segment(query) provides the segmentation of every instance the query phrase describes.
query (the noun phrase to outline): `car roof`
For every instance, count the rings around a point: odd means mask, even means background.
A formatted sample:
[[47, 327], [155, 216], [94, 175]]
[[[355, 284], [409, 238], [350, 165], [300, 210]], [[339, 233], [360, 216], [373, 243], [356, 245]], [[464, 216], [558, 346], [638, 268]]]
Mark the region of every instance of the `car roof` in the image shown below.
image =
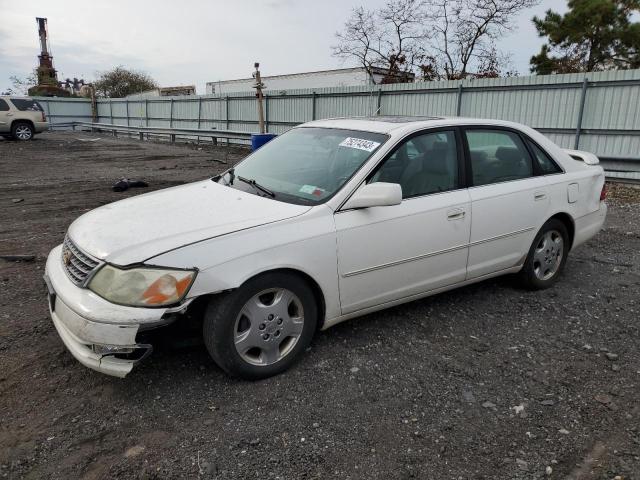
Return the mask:
[[307, 127], [336, 128], [344, 129], [366, 131], [389, 134], [394, 131], [399, 130], [416, 130], [441, 126], [462, 125], [484, 125], [501, 126], [521, 128], [523, 126], [513, 122], [491, 119], [485, 119], [458, 117], [414, 116], [365, 116], [361, 117], [351, 117], [333, 118], [308, 122], [299, 127]]

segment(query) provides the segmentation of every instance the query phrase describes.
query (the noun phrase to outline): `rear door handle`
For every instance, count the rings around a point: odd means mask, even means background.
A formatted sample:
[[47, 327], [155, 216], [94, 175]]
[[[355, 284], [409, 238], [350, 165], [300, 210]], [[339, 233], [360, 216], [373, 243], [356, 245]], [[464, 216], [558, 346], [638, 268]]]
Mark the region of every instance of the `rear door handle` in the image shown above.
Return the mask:
[[447, 212], [447, 216], [448, 220], [454, 220], [463, 219], [465, 215], [465, 210], [461, 209], [452, 209]]
[[534, 193], [534, 199], [535, 201], [539, 201], [545, 199], [547, 195], [545, 194], [547, 193], [539, 191]]

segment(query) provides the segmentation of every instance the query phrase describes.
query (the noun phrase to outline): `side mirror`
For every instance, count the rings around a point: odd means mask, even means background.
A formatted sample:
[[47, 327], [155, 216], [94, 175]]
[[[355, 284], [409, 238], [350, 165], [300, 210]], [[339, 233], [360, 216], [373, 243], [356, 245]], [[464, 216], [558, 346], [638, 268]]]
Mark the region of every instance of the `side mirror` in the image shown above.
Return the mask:
[[402, 189], [400, 184], [380, 182], [373, 182], [375, 183], [366, 184], [360, 187], [352, 196], [343, 207], [343, 209], [352, 209], [365, 208], [379, 206], [389, 206], [401, 204], [402, 199]]

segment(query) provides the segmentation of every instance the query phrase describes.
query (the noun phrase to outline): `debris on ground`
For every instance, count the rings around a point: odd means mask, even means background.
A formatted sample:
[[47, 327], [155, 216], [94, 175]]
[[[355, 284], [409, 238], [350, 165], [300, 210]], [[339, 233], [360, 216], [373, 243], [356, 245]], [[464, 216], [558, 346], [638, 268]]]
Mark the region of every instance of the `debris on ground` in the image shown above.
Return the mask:
[[115, 192], [122, 192], [127, 190], [130, 188], [144, 188], [150, 186], [146, 182], [139, 180], [131, 180], [126, 178], [122, 178], [113, 185], [112, 190]]

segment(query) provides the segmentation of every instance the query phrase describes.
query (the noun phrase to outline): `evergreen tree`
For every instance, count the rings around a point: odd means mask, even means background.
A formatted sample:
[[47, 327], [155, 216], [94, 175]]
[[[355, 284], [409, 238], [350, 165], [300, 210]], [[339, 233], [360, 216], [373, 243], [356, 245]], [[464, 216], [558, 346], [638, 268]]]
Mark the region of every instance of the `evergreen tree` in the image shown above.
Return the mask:
[[543, 45], [540, 52], [531, 58], [531, 72], [539, 74], [565, 73], [636, 68], [640, 67], [640, 22], [632, 22], [632, 16], [640, 10], [640, 0], [568, 0], [569, 11], [563, 16], [549, 9], [543, 18], [534, 17], [533, 21], [541, 37], [547, 37], [547, 44]]

